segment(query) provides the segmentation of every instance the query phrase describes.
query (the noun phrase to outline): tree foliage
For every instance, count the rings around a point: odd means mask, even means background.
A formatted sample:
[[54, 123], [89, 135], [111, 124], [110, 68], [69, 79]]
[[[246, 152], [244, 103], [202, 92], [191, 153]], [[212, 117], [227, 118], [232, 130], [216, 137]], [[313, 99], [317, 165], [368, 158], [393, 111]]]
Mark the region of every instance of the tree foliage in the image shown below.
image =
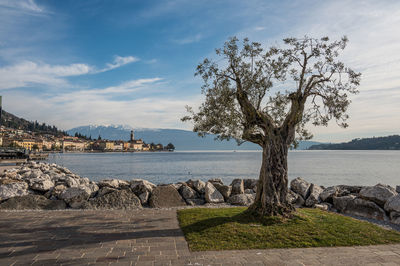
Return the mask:
[[344, 37], [337, 41], [330, 41], [328, 37], [318, 39], [306, 37], [300, 39], [294, 38], [284, 39], [282, 47], [272, 47], [265, 49], [257, 42], [250, 42], [246, 37], [241, 44], [236, 37], [230, 38], [221, 49], [216, 49], [217, 59], [213, 60], [207, 58], [197, 66], [196, 75], [203, 79], [202, 93], [206, 96], [197, 113], [191, 107], [187, 106], [189, 115], [181, 119], [185, 121], [192, 121], [194, 125], [194, 131], [202, 135], [208, 133], [217, 134], [221, 140], [233, 138], [256, 143], [263, 147], [276, 135], [280, 135], [289, 146], [297, 139], [308, 139], [312, 136], [305, 126], [309, 123], [326, 126], [331, 119], [335, 120], [340, 127], [347, 127], [347, 110], [350, 103], [349, 95], [357, 93], [361, 75], [338, 60], [340, 53], [346, 46], [348, 39]]

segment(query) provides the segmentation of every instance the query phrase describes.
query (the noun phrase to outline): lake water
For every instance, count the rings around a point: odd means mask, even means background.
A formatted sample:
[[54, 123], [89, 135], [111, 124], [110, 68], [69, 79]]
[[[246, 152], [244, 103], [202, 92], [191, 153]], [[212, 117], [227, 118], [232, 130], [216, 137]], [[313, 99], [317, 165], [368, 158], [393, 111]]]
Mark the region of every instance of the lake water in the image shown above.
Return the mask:
[[[237, 178], [258, 178], [261, 161], [261, 151], [235, 152], [230, 151], [184, 152], [175, 151], [174, 152], [136, 153], [76, 153], [50, 154], [48, 161], [62, 165], [70, 169], [79, 175], [95, 181], [108, 178], [115, 178], [129, 180], [135, 178], [143, 178], [156, 184], [163, 183], [171, 183], [191, 179], [200, 179], [205, 181], [212, 178], [221, 178], [226, 184]], [[341, 184], [356, 185], [373, 185], [379, 183], [389, 184], [393, 186], [400, 185], [400, 151], [290, 151], [288, 160], [290, 180], [299, 176], [310, 182], [325, 186]]]

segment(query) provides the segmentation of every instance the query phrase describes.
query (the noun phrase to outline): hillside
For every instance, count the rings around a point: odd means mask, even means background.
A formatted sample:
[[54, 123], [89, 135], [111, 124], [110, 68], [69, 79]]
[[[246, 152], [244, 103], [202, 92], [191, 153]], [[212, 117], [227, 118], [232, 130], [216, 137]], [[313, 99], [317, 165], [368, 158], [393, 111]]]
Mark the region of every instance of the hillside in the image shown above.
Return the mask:
[[313, 145], [308, 149], [313, 150], [400, 150], [400, 135], [391, 135], [393, 136], [378, 137], [357, 139], [353, 139], [352, 141], [344, 143], [332, 144], [323, 144]]
[[[244, 143], [238, 147], [236, 141], [219, 141], [214, 140], [215, 136], [211, 135], [204, 137], [198, 137], [197, 133], [191, 131], [174, 129], [134, 129], [136, 139], [142, 138], [147, 143], [163, 143], [161, 144], [173, 143], [177, 150], [256, 150], [260, 149], [258, 145], [251, 143]], [[96, 138], [100, 135], [103, 139], [118, 140], [129, 140], [131, 127], [118, 125], [120, 126], [83, 126], [71, 129], [67, 131], [68, 134], [73, 135], [79, 133], [88, 137]], [[298, 149], [306, 149], [312, 145], [320, 143], [316, 142], [304, 141], [306, 142], [301, 142]]]
[[65, 135], [65, 132], [62, 131], [58, 129], [54, 126], [47, 125], [44, 123], [38, 123], [37, 121], [33, 122], [27, 120], [16, 116], [3, 110], [2, 111], [1, 125], [6, 127], [8, 128], [19, 129], [21, 130], [44, 134], [48, 134], [60, 136]]

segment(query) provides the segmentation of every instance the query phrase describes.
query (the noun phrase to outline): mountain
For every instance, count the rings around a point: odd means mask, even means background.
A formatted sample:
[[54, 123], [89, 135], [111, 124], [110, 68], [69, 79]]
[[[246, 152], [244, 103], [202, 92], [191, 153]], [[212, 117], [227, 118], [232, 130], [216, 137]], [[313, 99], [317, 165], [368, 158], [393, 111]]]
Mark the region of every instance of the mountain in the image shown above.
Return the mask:
[[[203, 138], [198, 136], [197, 133], [191, 131], [174, 129], [148, 129], [139, 128], [134, 129], [135, 139], [142, 139], [147, 143], [160, 143], [165, 145], [171, 142], [175, 146], [177, 150], [256, 150], [260, 149], [258, 145], [246, 142], [239, 146], [237, 144], [235, 140], [227, 141], [222, 141], [214, 140], [215, 135], [209, 135]], [[102, 139], [119, 140], [129, 140], [130, 136], [131, 127], [118, 125], [104, 126], [91, 125], [87, 126], [83, 126], [74, 128], [67, 131], [68, 135], [74, 135], [75, 133], [79, 133], [88, 137], [96, 138], [100, 135]], [[317, 142], [305, 141], [300, 143], [298, 149], [306, 149], [315, 144], [320, 144]]]
[[65, 132], [62, 131], [58, 129], [55, 126], [47, 125], [44, 123], [38, 123], [37, 121], [33, 122], [27, 120], [16, 116], [3, 110], [2, 109], [1, 121], [1, 125], [4, 126], [8, 128], [18, 129], [26, 131], [29, 131], [42, 134], [47, 134], [59, 136], [65, 135]]
[[349, 142], [333, 144], [323, 144], [313, 145], [308, 149], [313, 150], [400, 150], [400, 135], [393, 135], [391, 136], [377, 137], [369, 138], [365, 138], [359, 139], [361, 138], [354, 139]]

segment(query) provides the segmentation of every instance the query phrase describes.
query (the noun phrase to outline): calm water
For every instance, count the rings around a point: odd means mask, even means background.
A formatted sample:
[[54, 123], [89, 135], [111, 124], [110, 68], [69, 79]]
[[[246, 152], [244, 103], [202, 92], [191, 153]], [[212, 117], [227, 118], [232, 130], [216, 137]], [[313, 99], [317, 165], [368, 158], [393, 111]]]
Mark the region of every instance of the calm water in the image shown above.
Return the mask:
[[[259, 169], [261, 164], [261, 152], [254, 151], [248, 152], [183, 152], [161, 153], [79, 153], [51, 154], [48, 161], [63, 165], [81, 176], [88, 177], [95, 181], [107, 178], [116, 178], [129, 180], [135, 178], [143, 178], [157, 184], [162, 183], [170, 183], [180, 181], [185, 181], [191, 178], [206, 180], [213, 178], [220, 178], [226, 183], [230, 183], [233, 178], [258, 178]], [[290, 151], [289, 156], [289, 179], [300, 176], [311, 182], [326, 186], [339, 184], [360, 185], [373, 185], [380, 182], [391, 185], [400, 185], [400, 151]]]

